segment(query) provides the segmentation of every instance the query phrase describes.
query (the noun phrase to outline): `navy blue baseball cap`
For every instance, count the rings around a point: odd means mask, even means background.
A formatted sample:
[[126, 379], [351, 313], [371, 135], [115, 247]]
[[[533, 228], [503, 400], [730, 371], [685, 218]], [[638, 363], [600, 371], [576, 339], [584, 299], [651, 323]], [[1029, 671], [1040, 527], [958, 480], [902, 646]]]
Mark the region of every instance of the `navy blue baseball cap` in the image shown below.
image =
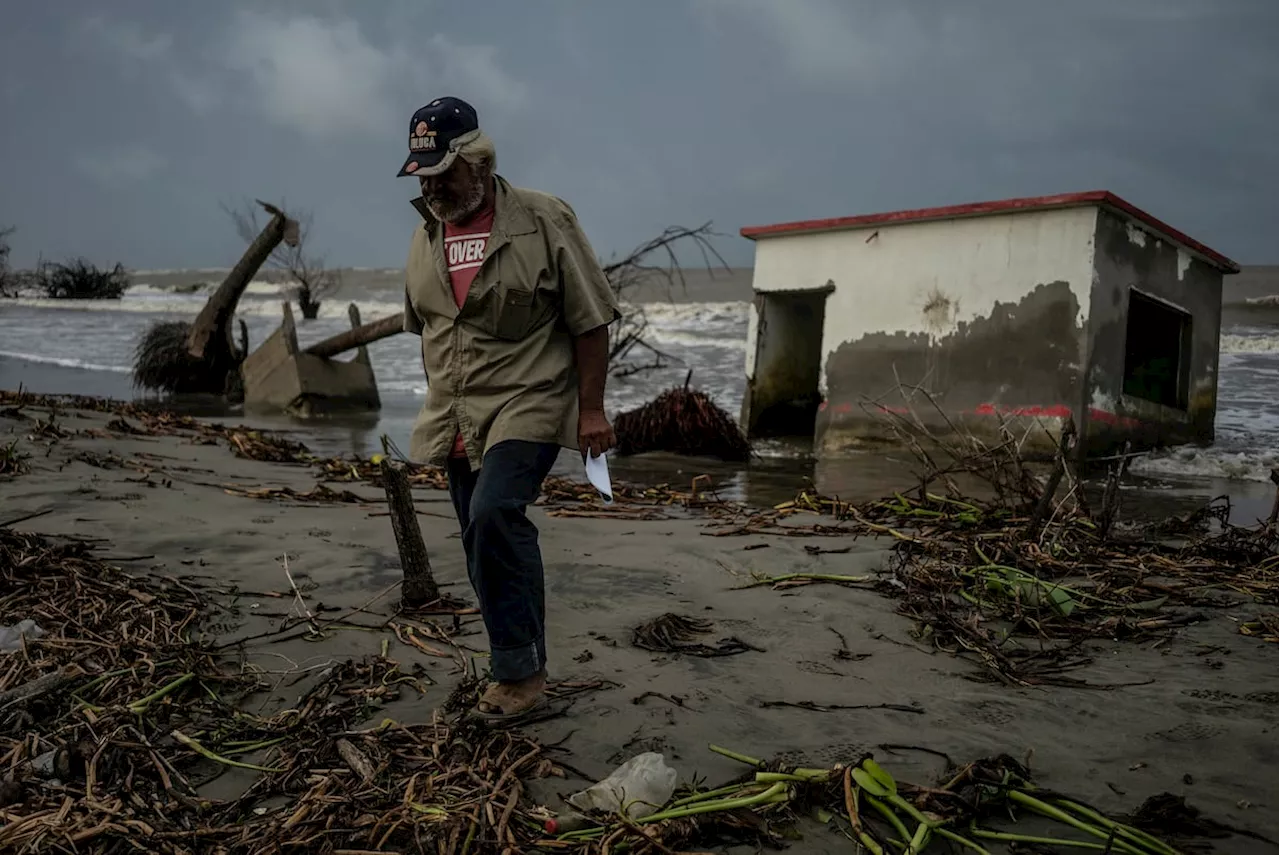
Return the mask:
[[446, 171], [453, 163], [461, 146], [477, 138], [480, 133], [477, 113], [469, 103], [454, 97], [444, 97], [432, 101], [414, 113], [410, 123], [409, 156], [396, 177], [438, 175]]

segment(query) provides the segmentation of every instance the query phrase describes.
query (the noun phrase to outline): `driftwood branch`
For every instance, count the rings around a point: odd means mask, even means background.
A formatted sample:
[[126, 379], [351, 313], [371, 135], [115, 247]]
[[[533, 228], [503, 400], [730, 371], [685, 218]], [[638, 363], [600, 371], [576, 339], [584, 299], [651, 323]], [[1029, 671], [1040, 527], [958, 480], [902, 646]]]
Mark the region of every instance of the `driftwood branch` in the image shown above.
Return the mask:
[[403, 331], [404, 316], [402, 312], [360, 326], [335, 335], [316, 343], [305, 349], [306, 353], [324, 358], [329, 358], [345, 352], [397, 334]]
[[80, 676], [84, 672], [74, 668], [65, 668], [45, 675], [7, 690], [0, 692], [0, 712], [14, 705], [27, 703], [37, 698], [59, 691]]

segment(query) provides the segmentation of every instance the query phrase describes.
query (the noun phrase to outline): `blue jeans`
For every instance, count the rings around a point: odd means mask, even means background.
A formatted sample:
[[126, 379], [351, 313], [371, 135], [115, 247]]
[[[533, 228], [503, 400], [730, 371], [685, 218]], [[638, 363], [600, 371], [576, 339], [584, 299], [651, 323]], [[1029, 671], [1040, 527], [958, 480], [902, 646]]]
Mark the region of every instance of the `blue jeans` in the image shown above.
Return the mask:
[[557, 458], [559, 445], [508, 439], [493, 446], [485, 453], [480, 470], [472, 472], [466, 459], [449, 459], [447, 468], [450, 496], [461, 527], [469, 577], [489, 636], [493, 678], [502, 682], [519, 681], [533, 676], [546, 667], [544, 573], [536, 525], [527, 517], [526, 508], [538, 497], [543, 482]]

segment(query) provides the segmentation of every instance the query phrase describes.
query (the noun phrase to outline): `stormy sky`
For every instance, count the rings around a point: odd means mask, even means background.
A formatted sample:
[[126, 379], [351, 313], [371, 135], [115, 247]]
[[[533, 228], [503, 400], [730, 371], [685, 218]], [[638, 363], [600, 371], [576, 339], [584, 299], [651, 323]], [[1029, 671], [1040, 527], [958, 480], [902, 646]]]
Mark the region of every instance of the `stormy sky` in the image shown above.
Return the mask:
[[15, 263], [75, 255], [142, 268], [228, 266], [243, 247], [219, 205], [257, 196], [315, 212], [313, 239], [336, 265], [401, 267], [414, 221], [412, 180], [393, 177], [405, 154], [409, 115], [433, 96], [452, 94], [471, 100], [498, 146], [500, 172], [515, 183], [552, 192], [573, 204], [601, 256], [623, 251], [672, 225], [714, 221], [726, 259], [749, 265], [752, 245], [736, 235], [743, 225], [1091, 189], [1109, 189], [1243, 263], [1277, 262], [1277, 3], [1266, 0], [651, 0], [422, 0], [206, 2], [60, 0], [7, 5], [0, 28], [0, 226], [12, 224]]

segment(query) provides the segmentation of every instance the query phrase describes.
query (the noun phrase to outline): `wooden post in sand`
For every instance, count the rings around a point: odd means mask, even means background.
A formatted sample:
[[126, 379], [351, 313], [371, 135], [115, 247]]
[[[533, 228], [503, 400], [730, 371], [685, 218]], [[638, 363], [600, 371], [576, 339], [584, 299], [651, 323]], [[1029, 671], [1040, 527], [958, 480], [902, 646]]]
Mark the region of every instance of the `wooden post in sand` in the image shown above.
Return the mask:
[[428, 556], [417, 519], [409, 480], [405, 470], [393, 464], [389, 455], [384, 454], [380, 462], [380, 468], [403, 573], [402, 594], [402, 605], [407, 608], [421, 607], [439, 599], [439, 590], [432, 573]]

